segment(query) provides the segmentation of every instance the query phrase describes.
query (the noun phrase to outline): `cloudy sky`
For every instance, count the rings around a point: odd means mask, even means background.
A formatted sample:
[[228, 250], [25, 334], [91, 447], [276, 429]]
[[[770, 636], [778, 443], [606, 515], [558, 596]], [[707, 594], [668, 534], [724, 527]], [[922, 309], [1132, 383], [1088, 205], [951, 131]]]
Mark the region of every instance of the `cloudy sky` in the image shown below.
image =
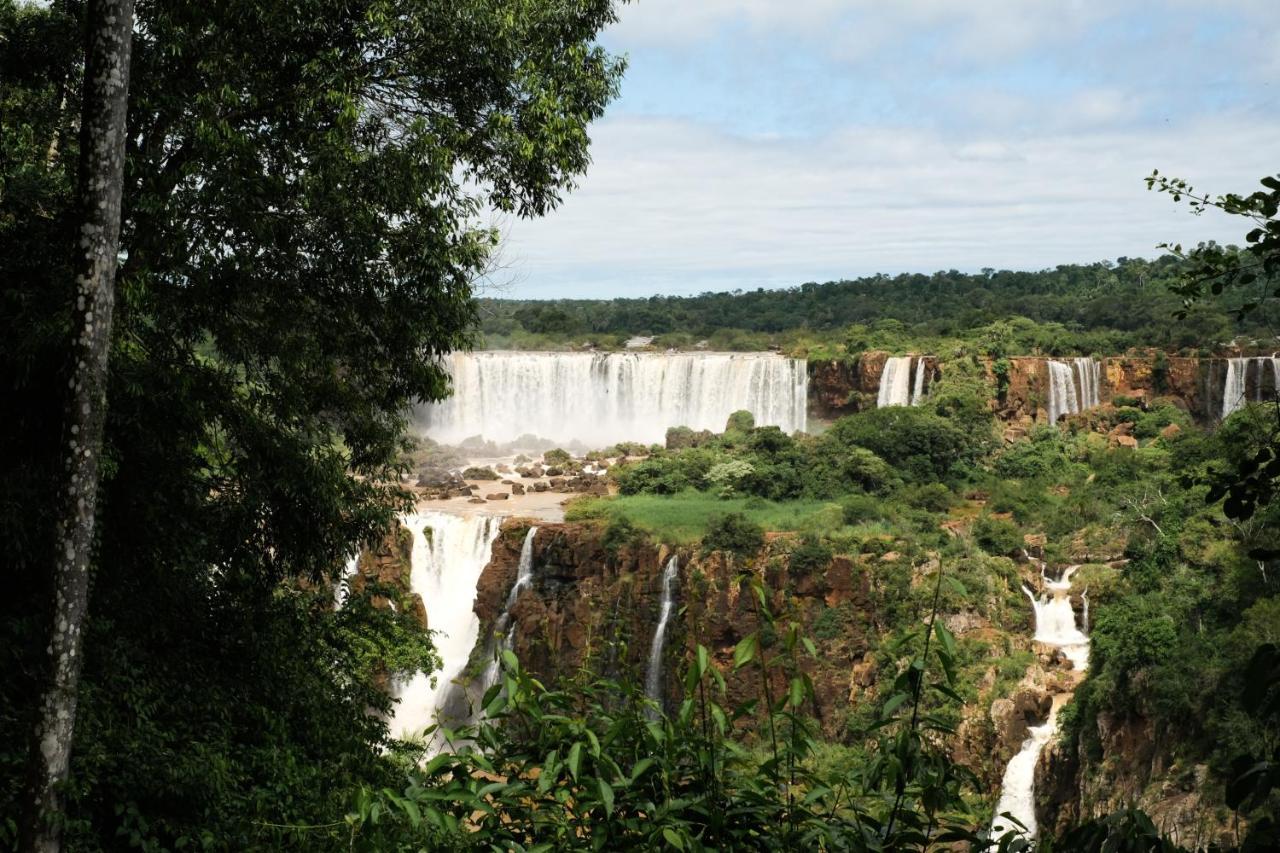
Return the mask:
[[881, 272], [1045, 268], [1059, 263], [1156, 254], [1159, 241], [1240, 240], [1241, 225], [1224, 217], [1195, 218], [1163, 196], [1146, 191], [1143, 179], [1155, 167], [1213, 192], [1251, 191], [1260, 176], [1280, 172], [1280, 0], [641, 0], [622, 8], [622, 21], [604, 35], [605, 45], [630, 59], [620, 98], [593, 128], [592, 168], [562, 207], [544, 220], [505, 222], [504, 270], [491, 294], [520, 298], [639, 296], [792, 285]]

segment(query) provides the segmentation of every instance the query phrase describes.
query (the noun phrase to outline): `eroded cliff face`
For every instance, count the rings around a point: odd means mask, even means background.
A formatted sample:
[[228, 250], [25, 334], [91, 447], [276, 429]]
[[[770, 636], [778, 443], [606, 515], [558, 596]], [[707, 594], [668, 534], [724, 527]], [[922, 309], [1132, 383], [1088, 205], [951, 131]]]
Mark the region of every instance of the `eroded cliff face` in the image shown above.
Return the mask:
[[[1162, 397], [1170, 400], [1200, 421], [1212, 421], [1220, 414], [1226, 359], [1168, 356], [1155, 352], [1100, 358], [1101, 378], [1098, 394], [1102, 403], [1112, 402], [1119, 396], [1146, 403]], [[827, 420], [875, 407], [881, 377], [889, 352], [865, 351], [855, 360], [814, 361], [809, 364], [810, 413], [815, 417]], [[1049, 360], [1064, 360], [1040, 356], [1015, 356], [1004, 360], [1008, 371], [1001, 377], [993, 360], [985, 361], [989, 381], [998, 390], [991, 406], [1003, 421], [1025, 425], [1048, 421]], [[931, 373], [944, 372], [947, 367], [931, 356], [924, 356]]]
[[[763, 628], [754, 597], [739, 578], [746, 567], [761, 573], [778, 627], [794, 622], [816, 643], [817, 658], [801, 655], [802, 665], [815, 686], [814, 716], [829, 741], [848, 740], [851, 720], [864, 702], [877, 700], [878, 681], [895, 676], [894, 664], [876, 656], [889, 617], [879, 602], [893, 598], [885, 589], [929, 583], [937, 562], [913, 566], [893, 553], [835, 557], [826, 565], [808, 572], [792, 571], [785, 556], [793, 544], [786, 535], [771, 536], [761, 553], [745, 564], [722, 553], [704, 554], [681, 548], [674, 612], [667, 629], [661, 694], [671, 709], [682, 694], [680, 681], [685, 662], [700, 643], [708, 648], [712, 662], [725, 678], [728, 708], [762, 697], [763, 689], [758, 668], [733, 669], [734, 648], [747, 634], [760, 630], [766, 655], [777, 654], [772, 629]], [[624, 545], [612, 553], [605, 548], [602, 528], [586, 523], [543, 524], [534, 536], [532, 581], [517, 594], [511, 609], [510, 643], [524, 667], [547, 684], [572, 677], [584, 667], [592, 673], [644, 683], [650, 647], [661, 604], [663, 568], [674, 551], [652, 544]], [[993, 658], [974, 703], [963, 711], [966, 724], [952, 751], [997, 787], [1003, 766], [1025, 738], [1027, 727], [1043, 719], [1053, 690], [1048, 674], [992, 709], [1004, 688], [997, 685], [995, 660], [1011, 648], [1032, 648], [1024, 625], [1005, 631], [975, 609], [942, 615], [955, 636], [987, 645]], [[520, 554], [530, 522], [514, 520], [505, 525], [479, 583], [475, 609], [481, 624], [480, 637], [468, 668], [473, 675], [482, 672], [497, 644], [489, 643], [517, 577]], [[779, 672], [768, 688], [775, 698], [787, 689]]]
[[[831, 420], [859, 411], [875, 408], [881, 379], [890, 353], [883, 351], [864, 351], [855, 359], [812, 361], [808, 363], [809, 381], [809, 416], [822, 420]], [[924, 360], [928, 381], [932, 381], [939, 369], [936, 356], [914, 356]]]
[[413, 537], [411, 532], [395, 520], [387, 533], [374, 547], [361, 551], [357, 563], [357, 571], [350, 581], [352, 593], [360, 593], [367, 587], [375, 585], [382, 591], [374, 594], [372, 601], [375, 607], [388, 607], [394, 604], [399, 610], [411, 612], [424, 630], [428, 627], [426, 609], [420, 596], [413, 591], [411, 583]]
[[1221, 784], [1211, 779], [1207, 765], [1182, 763], [1172, 754], [1176, 738], [1162, 736], [1147, 718], [1138, 714], [1123, 720], [1103, 712], [1096, 719], [1098, 746], [1095, 751], [1066, 739], [1047, 745], [1037, 765], [1035, 780], [1037, 821], [1048, 829], [1060, 832], [1083, 820], [1101, 817], [1132, 806], [1145, 811], [1159, 829], [1175, 842], [1198, 850], [1212, 843], [1229, 850], [1237, 841], [1233, 814], [1222, 802]]

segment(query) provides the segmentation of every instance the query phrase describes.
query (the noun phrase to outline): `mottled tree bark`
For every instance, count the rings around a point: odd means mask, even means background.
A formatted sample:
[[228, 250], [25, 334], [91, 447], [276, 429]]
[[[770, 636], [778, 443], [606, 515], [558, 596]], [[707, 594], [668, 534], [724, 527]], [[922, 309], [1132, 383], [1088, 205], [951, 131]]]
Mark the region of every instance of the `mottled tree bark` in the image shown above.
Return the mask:
[[23, 845], [35, 851], [58, 851], [61, 846], [61, 785], [67, 779], [75, 719], [80, 671], [82, 628], [88, 604], [90, 566], [106, 401], [106, 387], [119, 241], [129, 73], [135, 0], [89, 0], [87, 19], [78, 192], [81, 217], [76, 243], [75, 314], [72, 326], [72, 367], [65, 423], [65, 488], [56, 526], [53, 623], [49, 648], [51, 672], [49, 686], [41, 706], [31, 764], [30, 805]]

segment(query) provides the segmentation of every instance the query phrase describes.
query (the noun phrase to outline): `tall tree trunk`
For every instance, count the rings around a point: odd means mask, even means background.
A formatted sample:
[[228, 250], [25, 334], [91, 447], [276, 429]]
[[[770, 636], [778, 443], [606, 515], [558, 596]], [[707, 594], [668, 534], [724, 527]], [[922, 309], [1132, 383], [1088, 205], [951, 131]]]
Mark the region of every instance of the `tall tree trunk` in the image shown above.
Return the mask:
[[129, 75], [135, 0], [89, 0], [87, 18], [78, 192], [81, 215], [76, 245], [75, 313], [71, 351], [74, 359], [65, 423], [65, 491], [57, 519], [54, 586], [55, 594], [51, 644], [51, 680], [40, 711], [33, 753], [28, 827], [24, 839], [30, 850], [55, 852], [61, 848], [61, 785], [67, 779], [76, 712], [83, 626], [87, 605], [106, 400], [106, 387], [119, 242]]

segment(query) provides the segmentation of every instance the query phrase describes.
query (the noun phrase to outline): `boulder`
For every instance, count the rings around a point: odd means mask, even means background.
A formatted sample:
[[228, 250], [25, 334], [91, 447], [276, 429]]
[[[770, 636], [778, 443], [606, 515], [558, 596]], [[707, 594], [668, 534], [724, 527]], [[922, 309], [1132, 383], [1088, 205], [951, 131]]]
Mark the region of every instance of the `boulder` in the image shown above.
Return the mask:
[[495, 501], [506, 500], [510, 497], [508, 493], [490, 493], [485, 496], [485, 501]]

